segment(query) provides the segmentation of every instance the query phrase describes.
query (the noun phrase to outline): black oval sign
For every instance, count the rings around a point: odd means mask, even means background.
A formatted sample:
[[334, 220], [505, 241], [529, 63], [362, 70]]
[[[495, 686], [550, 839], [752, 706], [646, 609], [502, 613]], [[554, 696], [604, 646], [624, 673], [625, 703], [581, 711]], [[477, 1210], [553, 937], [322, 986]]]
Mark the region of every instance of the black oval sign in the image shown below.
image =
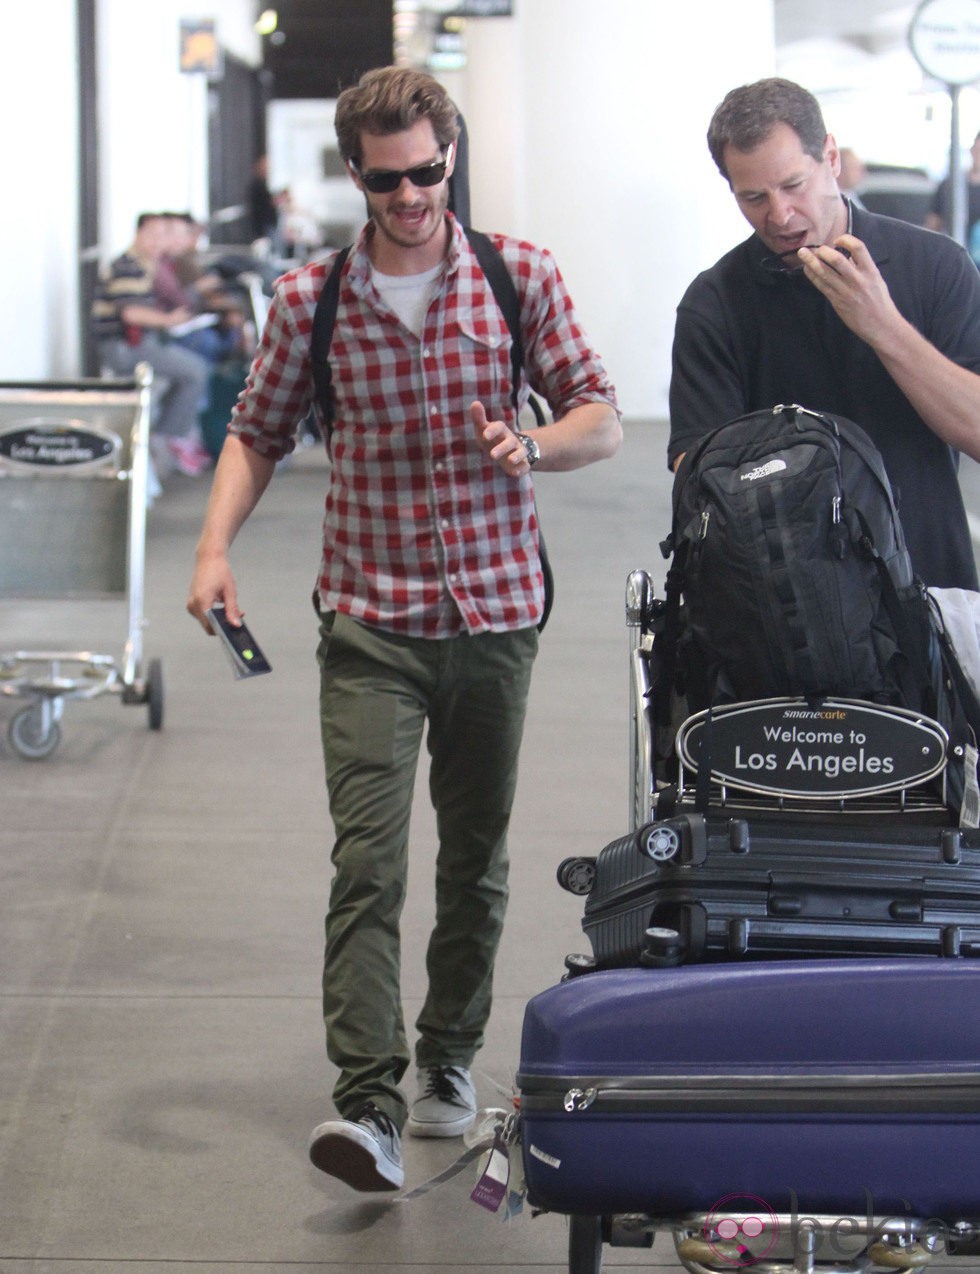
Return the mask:
[[68, 424], [62, 421], [35, 421], [25, 426], [9, 429], [0, 433], [0, 455], [15, 464], [46, 468], [61, 468], [97, 464], [110, 458], [118, 450], [119, 440], [108, 432], [101, 432], [87, 426]]
[[[827, 700], [813, 707], [804, 700], [779, 699], [724, 706], [713, 710], [710, 741], [712, 778], [722, 784], [766, 795], [831, 799], [880, 794], [923, 782], [940, 772], [946, 760], [948, 737], [937, 721], [909, 711], [850, 700]], [[677, 733], [677, 750], [684, 765], [696, 772], [708, 713], [702, 712], [688, 719]]]

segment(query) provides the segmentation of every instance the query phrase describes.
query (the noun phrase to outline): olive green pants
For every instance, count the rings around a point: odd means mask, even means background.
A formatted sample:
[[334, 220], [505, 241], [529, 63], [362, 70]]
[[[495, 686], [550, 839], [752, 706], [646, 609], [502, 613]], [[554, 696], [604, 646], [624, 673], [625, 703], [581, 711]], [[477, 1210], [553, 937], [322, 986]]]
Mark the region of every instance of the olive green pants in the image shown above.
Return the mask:
[[398, 1086], [410, 1062], [400, 995], [400, 918], [405, 898], [409, 823], [420, 747], [427, 721], [431, 800], [437, 817], [436, 913], [426, 957], [428, 991], [417, 1021], [416, 1065], [469, 1064], [481, 1044], [491, 1005], [493, 967], [507, 904], [507, 836], [530, 679], [538, 641], [536, 629], [433, 640], [402, 637], [362, 625], [342, 613], [323, 616], [318, 657], [321, 670], [321, 723], [326, 777], [335, 836], [323, 975], [323, 1009], [329, 1059], [340, 1069], [333, 1100], [344, 1118], [369, 1098], [402, 1127], [408, 1107]]

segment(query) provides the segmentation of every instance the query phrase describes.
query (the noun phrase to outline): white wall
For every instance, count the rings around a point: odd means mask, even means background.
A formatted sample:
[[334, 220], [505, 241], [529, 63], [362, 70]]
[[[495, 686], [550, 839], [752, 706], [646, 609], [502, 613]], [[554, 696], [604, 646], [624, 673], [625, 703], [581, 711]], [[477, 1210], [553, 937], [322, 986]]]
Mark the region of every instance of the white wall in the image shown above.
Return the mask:
[[[592, 338], [609, 365], [627, 415], [650, 418], [665, 413], [674, 307], [689, 279], [746, 232], [707, 154], [703, 136], [712, 110], [729, 87], [773, 71], [772, 0], [705, 0], [693, 10], [656, 0], [518, 0], [515, 18], [468, 22], [469, 68], [447, 80], [466, 115], [471, 136], [473, 219], [481, 227], [517, 233], [553, 248]], [[0, 378], [17, 379], [78, 375], [75, 317], [77, 193], [73, 0], [36, 0], [29, 6], [6, 4], [2, 87], [10, 192], [3, 202], [6, 298], [0, 346]], [[126, 248], [139, 210], [173, 205], [207, 213], [206, 84], [178, 71], [178, 19], [198, 14], [182, 0], [99, 0], [97, 10], [101, 84], [102, 254], [109, 257]], [[221, 43], [254, 64], [259, 54], [251, 0], [208, 0]]]
[[589, 333], [615, 381], [624, 413], [635, 418], [665, 415], [674, 309], [691, 278], [749, 232], [708, 154], [704, 136], [713, 109], [731, 87], [773, 73], [775, 58], [771, 0], [704, 0], [694, 9], [656, 0], [520, 0], [514, 18], [468, 22], [469, 68], [446, 81], [466, 116], [470, 134], [473, 221], [482, 228], [512, 231], [553, 250]]
[[61, 378], [77, 375], [78, 345], [76, 334], [76, 202], [77, 176], [76, 141], [75, 25], [73, 0], [35, 0], [30, 4], [5, 4], [0, 72], [0, 117], [3, 121], [5, 190], [2, 197], [3, 295], [0, 329], [0, 378], [14, 380]]
[[[101, 235], [104, 255], [115, 256], [131, 241], [135, 218], [140, 211], [163, 208], [188, 209], [201, 218], [208, 214], [207, 83], [203, 74], [182, 74], [179, 69], [179, 20], [200, 16], [199, 10], [182, 0], [99, 0], [97, 15], [100, 77], [100, 155], [102, 192]], [[218, 43], [250, 64], [257, 64], [261, 52], [253, 26], [252, 6], [240, 0], [207, 0], [207, 17], [215, 19]], [[249, 174], [242, 174], [243, 191]]]
[[328, 148], [336, 150], [336, 136], [334, 126], [336, 100], [280, 99], [269, 103], [267, 137], [270, 166], [269, 185], [274, 192], [288, 187], [296, 207], [312, 215], [321, 226], [330, 228], [337, 236], [336, 242], [351, 240], [364, 222], [364, 199], [347, 175], [323, 178], [323, 151]]
[[[2, 203], [3, 299], [0, 327], [0, 378], [13, 380], [71, 378], [79, 375], [80, 355], [76, 320], [78, 255], [77, 68], [74, 0], [33, 0], [29, 5], [5, 1], [0, 73], [0, 117], [4, 122], [4, 170], [7, 183]], [[171, 206], [207, 213], [207, 102], [203, 79], [178, 72], [178, 19], [197, 15], [183, 0], [99, 0], [96, 16], [102, 94], [99, 107], [102, 208], [102, 255], [115, 255], [130, 242], [135, 214], [147, 207]], [[207, 15], [215, 18], [220, 43], [254, 65], [260, 56], [250, 0], [208, 0]]]

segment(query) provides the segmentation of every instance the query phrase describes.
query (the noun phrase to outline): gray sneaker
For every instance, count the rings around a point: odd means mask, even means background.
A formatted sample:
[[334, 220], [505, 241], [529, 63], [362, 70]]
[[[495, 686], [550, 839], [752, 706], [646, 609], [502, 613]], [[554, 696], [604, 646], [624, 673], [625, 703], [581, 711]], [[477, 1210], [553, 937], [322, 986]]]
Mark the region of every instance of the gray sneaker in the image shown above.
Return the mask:
[[407, 1131], [418, 1137], [453, 1137], [461, 1135], [473, 1123], [476, 1112], [476, 1096], [469, 1070], [460, 1066], [446, 1065], [418, 1069], [419, 1096], [411, 1106], [407, 1123]]
[[337, 1178], [357, 1191], [383, 1191], [400, 1189], [404, 1181], [404, 1171], [401, 1158], [399, 1133], [391, 1119], [371, 1102], [367, 1102], [355, 1112], [351, 1120], [334, 1120], [323, 1123], [313, 1130], [309, 1151], [310, 1159], [318, 1169]]

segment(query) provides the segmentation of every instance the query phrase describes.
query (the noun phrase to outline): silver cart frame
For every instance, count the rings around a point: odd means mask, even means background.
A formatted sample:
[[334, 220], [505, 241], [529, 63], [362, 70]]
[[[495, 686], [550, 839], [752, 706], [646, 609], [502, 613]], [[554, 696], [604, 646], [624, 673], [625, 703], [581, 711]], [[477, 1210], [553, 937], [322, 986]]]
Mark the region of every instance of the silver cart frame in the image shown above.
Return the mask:
[[0, 652], [0, 695], [29, 700], [9, 721], [8, 737], [15, 752], [24, 759], [43, 760], [58, 747], [64, 701], [117, 693], [124, 704], [147, 704], [150, 729], [160, 730], [163, 723], [163, 679], [159, 659], [144, 667], [143, 647], [146, 522], [152, 370], [140, 363], [132, 380], [83, 380], [71, 382], [0, 382], [0, 535], [12, 549], [0, 557], [0, 598], [28, 600], [126, 599], [128, 624], [121, 663], [109, 654], [73, 649], [20, 649]]

